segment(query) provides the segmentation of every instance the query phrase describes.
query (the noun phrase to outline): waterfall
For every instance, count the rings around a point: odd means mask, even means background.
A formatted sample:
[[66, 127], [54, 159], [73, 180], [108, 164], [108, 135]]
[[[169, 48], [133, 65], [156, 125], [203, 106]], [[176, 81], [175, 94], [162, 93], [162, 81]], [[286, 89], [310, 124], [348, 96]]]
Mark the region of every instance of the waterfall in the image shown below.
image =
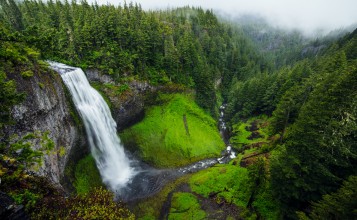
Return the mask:
[[51, 68], [60, 73], [63, 80], [70, 92], [74, 103], [84, 123], [90, 148], [103, 181], [112, 191], [120, 191], [120, 189], [126, 186], [135, 175], [136, 173], [135, 169], [130, 164], [131, 162], [125, 154], [124, 149], [116, 132], [116, 124], [111, 115], [110, 109], [100, 94], [95, 89], [91, 87], [84, 73], [81, 69], [54, 62], [49, 62]]
[[[142, 162], [129, 154], [126, 155], [118, 137], [116, 133], [116, 124], [111, 115], [110, 110], [103, 98], [95, 89], [91, 87], [83, 71], [79, 68], [72, 67], [62, 64], [48, 61], [51, 68], [59, 73], [72, 96], [73, 101], [84, 123], [90, 148], [103, 181], [119, 198], [125, 201], [131, 201], [151, 196], [158, 192], [169, 182], [181, 176], [207, 168], [217, 163], [226, 163], [236, 156], [229, 143], [226, 139], [227, 149], [223, 151], [221, 158], [213, 158], [207, 159], [176, 169], [167, 169], [157, 170]], [[227, 131], [224, 120], [224, 114], [225, 104], [220, 107], [220, 130], [222, 134]]]
[[[227, 106], [227, 104], [222, 104], [219, 109], [220, 113], [219, 122], [219, 127], [220, 133], [226, 145], [226, 149], [223, 157], [219, 158], [218, 159], [219, 163], [227, 163], [231, 159], [236, 158], [236, 152], [233, 150], [232, 149], [231, 145], [229, 142], [229, 136], [227, 132], [227, 129], [226, 124], [224, 120], [224, 112]], [[227, 157], [228, 156], [230, 157]]]

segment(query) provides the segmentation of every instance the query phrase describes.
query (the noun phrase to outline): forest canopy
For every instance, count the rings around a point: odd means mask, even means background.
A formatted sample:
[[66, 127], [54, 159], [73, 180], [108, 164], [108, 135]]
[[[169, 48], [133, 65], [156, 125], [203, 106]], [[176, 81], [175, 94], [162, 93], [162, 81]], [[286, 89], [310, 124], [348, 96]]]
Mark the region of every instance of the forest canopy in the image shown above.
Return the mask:
[[[261, 27], [252, 25], [237, 25], [222, 21], [210, 10], [188, 7], [159, 11], [144, 11], [139, 4], [126, 3], [122, 6], [90, 4], [86, 1], [47, 1], [25, 0], [17, 3], [13, 0], [0, 0], [0, 56], [1, 60], [0, 75], [1, 118], [0, 128], [11, 123], [11, 108], [22, 101], [25, 95], [16, 92], [16, 83], [6, 77], [21, 71], [22, 78], [31, 77], [43, 63], [39, 60], [53, 60], [88, 69], [96, 69], [111, 76], [117, 84], [127, 79], [146, 81], [155, 86], [175, 84], [194, 91], [197, 104], [213, 116], [217, 117], [218, 107], [223, 102], [227, 103], [225, 118], [230, 132], [234, 133], [232, 127], [253, 117], [264, 116], [269, 118], [266, 126], [269, 131], [270, 148], [266, 150], [268, 163], [260, 166], [264, 173], [264, 187], [269, 188], [271, 195], [277, 199], [281, 218], [343, 219], [356, 218], [356, 204], [352, 197], [342, 195], [356, 195], [357, 130], [357, 29], [338, 39], [303, 39], [299, 33], [284, 34], [273, 29], [261, 38], [257, 31]], [[267, 45], [274, 40], [279, 42], [280, 47], [267, 49]], [[5, 147], [1, 145], [3, 153]]]

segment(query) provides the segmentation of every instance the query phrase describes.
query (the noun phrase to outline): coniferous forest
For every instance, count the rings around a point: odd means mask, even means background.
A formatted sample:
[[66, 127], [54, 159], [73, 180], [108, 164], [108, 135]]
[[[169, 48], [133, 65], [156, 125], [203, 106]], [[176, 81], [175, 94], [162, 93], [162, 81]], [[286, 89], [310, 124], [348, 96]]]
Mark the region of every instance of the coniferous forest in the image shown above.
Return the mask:
[[[317, 38], [307, 37], [297, 31], [286, 31], [275, 28], [258, 19], [227, 20], [208, 10], [197, 7], [187, 7], [162, 10], [143, 10], [140, 4], [107, 5], [89, 4], [86, 0], [74, 1], [0, 0], [0, 168], [0, 202], [11, 200], [23, 208], [24, 215], [31, 219], [357, 219], [357, 29]], [[80, 151], [68, 152], [53, 139], [54, 135], [50, 131], [34, 129], [25, 135], [14, 134], [14, 127], [28, 130], [17, 116], [16, 106], [22, 105], [33, 95], [23, 88], [32, 86], [59, 96], [51, 82], [59, 76], [46, 64], [48, 60], [82, 68], [84, 71], [95, 70], [102, 76], [111, 78], [108, 83], [90, 81], [91, 85], [104, 97], [114, 116], [123, 102], [143, 96], [143, 113], [127, 126], [117, 130], [125, 149], [149, 165], [158, 169], [174, 169], [208, 158], [219, 157], [227, 142], [236, 153], [236, 157], [227, 162], [171, 179], [154, 195], [132, 201], [121, 200], [102, 183], [100, 174], [89, 151], [67, 162], [60, 181], [55, 182], [44, 173], [38, 173], [36, 167], [47, 167], [43, 160], [47, 154], [65, 158]], [[68, 101], [68, 107], [74, 126], [84, 126], [72, 102]], [[0, 205], [0, 219], [21, 219], [26, 217], [15, 218], [5, 205]], [[225, 120], [224, 142], [219, 135], [218, 120]], [[133, 84], [148, 85], [152, 90], [138, 92]], [[65, 96], [70, 99], [68, 91], [64, 89]]]

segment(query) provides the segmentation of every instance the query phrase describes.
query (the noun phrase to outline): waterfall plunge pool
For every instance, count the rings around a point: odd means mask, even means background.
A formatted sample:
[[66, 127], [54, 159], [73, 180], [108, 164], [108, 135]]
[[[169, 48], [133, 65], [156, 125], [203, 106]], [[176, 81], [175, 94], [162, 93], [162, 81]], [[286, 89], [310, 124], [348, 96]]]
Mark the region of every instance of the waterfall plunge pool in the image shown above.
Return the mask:
[[227, 146], [226, 150], [222, 152], [222, 157], [202, 160], [187, 166], [175, 169], [156, 169], [149, 166], [125, 151], [123, 146], [116, 132], [116, 124], [106, 103], [102, 97], [89, 83], [83, 71], [79, 68], [69, 66], [56, 62], [48, 61], [51, 68], [60, 74], [65, 84], [71, 93], [72, 99], [84, 124], [90, 149], [95, 161], [103, 182], [118, 198], [124, 201], [131, 201], [148, 197], [153, 195], [158, 192], [168, 183], [183, 175], [205, 169], [219, 163], [225, 163], [235, 157], [235, 153], [231, 148], [224, 135], [226, 128], [223, 118], [224, 114], [225, 105], [220, 106], [219, 130]]

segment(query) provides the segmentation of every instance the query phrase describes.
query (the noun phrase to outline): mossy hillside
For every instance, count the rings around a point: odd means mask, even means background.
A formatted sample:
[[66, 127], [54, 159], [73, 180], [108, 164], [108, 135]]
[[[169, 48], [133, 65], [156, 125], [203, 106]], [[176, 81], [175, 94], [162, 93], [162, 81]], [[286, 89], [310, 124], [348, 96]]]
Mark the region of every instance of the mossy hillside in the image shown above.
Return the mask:
[[189, 182], [191, 188], [193, 192], [197, 193], [207, 198], [211, 195], [216, 195], [216, 199], [223, 199], [228, 202], [233, 203], [241, 207], [246, 207], [249, 199], [248, 170], [245, 168], [229, 164], [225, 164], [221, 165], [217, 165], [213, 167], [201, 171], [193, 175]]
[[[196, 198], [204, 197], [218, 204], [223, 204], [237, 206], [240, 211], [240, 217], [247, 219], [256, 219], [258, 215], [265, 219], [279, 219], [278, 206], [272, 194], [269, 181], [265, 182], [257, 188], [253, 179], [254, 173], [250, 173], [250, 168], [240, 167], [241, 161], [248, 152], [258, 149], [254, 148], [245, 150], [237, 155], [237, 157], [228, 164], [218, 164], [212, 167], [199, 172], [186, 175], [171, 183], [164, 187], [162, 191], [153, 197], [149, 198], [137, 205], [136, 209], [136, 214], [139, 219], [157, 219], [165, 201], [167, 201], [170, 192], [174, 192], [173, 195], [180, 193], [190, 193]], [[171, 215], [172, 218], [182, 219], [186, 218], [185, 214], [189, 213], [193, 210], [186, 209], [185, 211], [176, 211], [181, 209], [184, 210], [184, 205], [181, 206], [176, 203], [185, 199], [176, 199], [173, 197], [169, 200], [171, 201], [170, 212], [179, 213], [183, 215]], [[252, 190], [256, 190], [254, 200], [252, 204], [253, 211], [246, 207], [252, 194]], [[178, 186], [184, 183], [189, 183], [189, 190], [185, 189], [181, 190]], [[202, 210], [206, 212], [206, 215], [210, 215], [210, 210]], [[197, 201], [202, 206], [202, 198]], [[189, 217], [187, 219], [193, 219]]]
[[208, 157], [214, 157], [220, 154], [221, 150], [224, 149], [224, 143], [221, 138], [217, 129], [215, 120], [196, 105], [191, 94], [160, 94], [157, 101], [162, 105], [157, 105], [150, 108], [146, 111], [146, 115], [143, 121], [124, 131], [121, 136], [125, 144], [132, 143], [129, 145], [137, 145], [139, 153], [142, 159], [158, 167], [175, 167], [184, 165]]
[[202, 209], [201, 211], [200, 205], [197, 199], [193, 194], [189, 193], [178, 192], [173, 194], [171, 204], [170, 212], [168, 218], [169, 220], [190, 219], [205, 219], [206, 215], [206, 214]]
[[160, 213], [164, 204], [165, 203], [170, 192], [176, 190], [178, 186], [182, 184], [187, 183], [190, 178], [192, 174], [187, 174], [171, 182], [164, 186], [160, 192], [153, 196], [140, 201], [140, 202], [136, 203], [135, 207], [133, 207], [133, 211], [138, 219], [143, 220], [152, 220], [159, 219]]
[[268, 117], [264, 115], [260, 115], [262, 116], [254, 117], [250, 118], [245, 121], [241, 121], [233, 125], [232, 138], [231, 136], [230, 141], [235, 147], [239, 148], [245, 145], [249, 145], [257, 143], [264, 143], [268, 142], [269, 134], [267, 133], [269, 133], [268, 129], [269, 121]]
[[101, 179], [100, 174], [95, 163], [94, 157], [90, 154], [89, 154], [78, 162], [75, 168], [75, 180], [74, 185], [76, 189], [77, 194], [83, 195], [89, 193], [93, 188], [103, 186]]
[[279, 219], [278, 206], [272, 194], [269, 183], [265, 184], [256, 194], [255, 198], [252, 204], [254, 208], [253, 212], [247, 208], [248, 203], [254, 186], [251, 180], [251, 175], [247, 169], [233, 164], [239, 164], [240, 159], [236, 159], [229, 164], [220, 164], [205, 170], [203, 170], [197, 173], [193, 174], [188, 182], [193, 192], [201, 195], [207, 198], [215, 199], [217, 203], [224, 202], [238, 206], [242, 211], [240, 216], [246, 219], [256, 219], [258, 213], [264, 219]]

